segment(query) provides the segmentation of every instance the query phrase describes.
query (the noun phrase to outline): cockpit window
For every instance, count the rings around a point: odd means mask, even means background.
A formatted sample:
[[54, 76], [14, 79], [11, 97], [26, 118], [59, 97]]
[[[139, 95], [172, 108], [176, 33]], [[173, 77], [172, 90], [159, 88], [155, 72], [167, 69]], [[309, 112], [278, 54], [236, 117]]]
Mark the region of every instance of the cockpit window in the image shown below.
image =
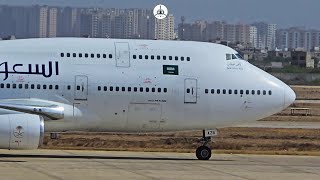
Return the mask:
[[239, 54], [226, 54], [226, 60], [230, 60], [243, 59], [243, 57]]
[[226, 60], [231, 60], [232, 59], [232, 55], [230, 54], [226, 54]]
[[238, 53], [238, 54], [235, 55], [239, 58], [237, 59], [243, 59], [243, 56], [242, 58], [241, 54]]
[[232, 59], [238, 59], [236, 55], [232, 54]]

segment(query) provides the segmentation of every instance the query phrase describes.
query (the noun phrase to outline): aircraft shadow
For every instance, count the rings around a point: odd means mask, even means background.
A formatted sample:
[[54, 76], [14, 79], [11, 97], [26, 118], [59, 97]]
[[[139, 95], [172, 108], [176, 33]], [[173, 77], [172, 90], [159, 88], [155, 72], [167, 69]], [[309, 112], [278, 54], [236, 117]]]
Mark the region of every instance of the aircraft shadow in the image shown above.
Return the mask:
[[[116, 160], [150, 160], [169, 161], [198, 161], [197, 159], [183, 158], [176, 158], [156, 157], [138, 157], [118, 156], [93, 156], [87, 155], [89, 156], [83, 155], [35, 155], [17, 154], [0, 154], [0, 158], [40, 158], [59, 159], [97, 159]], [[225, 160], [215, 159], [212, 161], [234, 161], [232, 160]]]

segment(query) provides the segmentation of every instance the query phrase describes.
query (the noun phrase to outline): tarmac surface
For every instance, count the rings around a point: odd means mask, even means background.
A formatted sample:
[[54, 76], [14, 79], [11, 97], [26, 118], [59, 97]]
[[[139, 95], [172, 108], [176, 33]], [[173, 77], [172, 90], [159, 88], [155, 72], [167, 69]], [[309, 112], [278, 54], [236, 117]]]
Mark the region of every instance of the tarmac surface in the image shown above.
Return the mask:
[[210, 161], [202, 161], [196, 160], [194, 154], [176, 153], [156, 153], [134, 152], [79, 151], [51, 150], [16, 151], [0, 150], [0, 171], [1, 179], [12, 180], [10, 179], [19, 180], [19, 179], [26, 180], [31, 179], [36, 180], [40, 179], [53, 180], [74, 179], [78, 180], [87, 179], [137, 179], [141, 180], [146, 179], [202, 179], [206, 180], [211, 179], [241, 180], [272, 179], [309, 180], [320, 179], [320, 157], [304, 156], [284, 156], [250, 155], [214, 155]]

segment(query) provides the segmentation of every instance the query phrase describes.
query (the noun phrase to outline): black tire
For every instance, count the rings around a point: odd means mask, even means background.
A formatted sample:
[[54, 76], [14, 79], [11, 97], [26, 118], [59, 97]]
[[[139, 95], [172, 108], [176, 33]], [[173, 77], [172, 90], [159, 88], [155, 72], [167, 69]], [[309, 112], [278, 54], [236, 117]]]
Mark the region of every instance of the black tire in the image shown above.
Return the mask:
[[200, 160], [209, 160], [211, 157], [212, 153], [210, 148], [206, 146], [201, 146], [197, 148], [196, 153], [196, 157]]

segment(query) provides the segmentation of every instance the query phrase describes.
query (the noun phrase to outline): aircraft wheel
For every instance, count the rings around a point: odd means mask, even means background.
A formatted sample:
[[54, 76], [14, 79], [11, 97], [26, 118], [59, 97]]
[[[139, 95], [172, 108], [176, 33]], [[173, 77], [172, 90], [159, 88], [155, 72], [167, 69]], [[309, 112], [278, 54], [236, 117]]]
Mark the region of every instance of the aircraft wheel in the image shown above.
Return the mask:
[[212, 153], [210, 148], [206, 146], [201, 146], [197, 148], [196, 153], [196, 157], [200, 160], [209, 160], [211, 157]]

